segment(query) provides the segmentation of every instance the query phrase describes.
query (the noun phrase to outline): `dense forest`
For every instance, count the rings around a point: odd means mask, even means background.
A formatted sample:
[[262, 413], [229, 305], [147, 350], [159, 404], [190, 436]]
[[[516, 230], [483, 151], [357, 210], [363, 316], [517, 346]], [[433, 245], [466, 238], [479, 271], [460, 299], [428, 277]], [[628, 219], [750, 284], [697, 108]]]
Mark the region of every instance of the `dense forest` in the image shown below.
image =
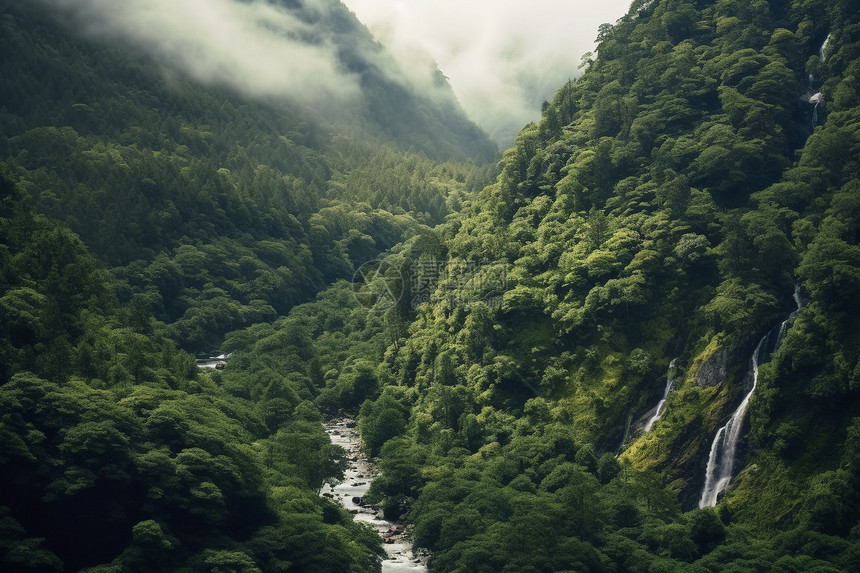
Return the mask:
[[[224, 87], [204, 85], [173, 71], [167, 76], [159, 60], [76, 32], [73, 20], [47, 3], [1, 2], [0, 158], [3, 162], [0, 221], [0, 550], [3, 571], [374, 571], [381, 551], [377, 534], [317, 492], [324, 480], [342, 473], [345, 452], [330, 444], [314, 399], [320, 391], [308, 380], [262, 371], [251, 386], [230, 385], [197, 368], [192, 354], [221, 348], [225, 334], [255, 324], [267, 325], [338, 278], [350, 278], [359, 264], [442, 221], [495, 176], [494, 147], [451, 101], [431, 99], [369, 67], [362, 77], [365, 105], [350, 115], [326, 118], [324, 112], [284, 99], [253, 100]], [[381, 49], [341, 4], [335, 2], [331, 25], [343, 33], [345, 66], [360, 67], [359, 53], [345, 48], [363, 42], [369, 51]], [[294, 340], [303, 359], [308, 350], [300, 336]], [[303, 15], [301, 4], [285, 3], [285, 8]]]
[[[156, 63], [74, 34], [40, 8], [3, 2], [0, 241], [0, 560], [11, 571], [376, 571], [380, 539], [315, 490], [343, 469], [343, 451], [330, 444], [320, 422], [345, 411], [356, 416], [366, 450], [382, 468], [368, 496], [390, 519], [413, 523], [415, 545], [431, 550], [430, 571], [479, 572], [860, 571], [860, 10], [847, 0], [635, 0], [626, 16], [597, 30], [599, 45], [580, 78], [561, 87], [493, 167], [484, 140], [459, 117], [437, 126], [447, 112], [404, 92], [368, 78], [368, 114], [342, 125], [285, 102], [250, 102], [223, 88], [165, 81]], [[200, 371], [189, 353], [217, 348], [231, 356], [224, 371]], [[389, 105], [399, 126], [373, 127]]]
[[[490, 181], [495, 171], [484, 162], [494, 154], [490, 142], [462, 115], [451, 112], [451, 102], [435, 105], [416, 90], [407, 91], [370, 67], [362, 77], [367, 93], [365, 105], [338, 125], [324, 121], [323, 113], [285, 100], [249, 101], [233, 93], [164, 74], [159, 61], [71, 35], [66, 20], [38, 5], [3, 2], [2, 68], [5, 81], [0, 86], [0, 153], [39, 212], [65, 222], [124, 285], [121, 296], [172, 327], [175, 339], [187, 350], [208, 351], [218, 347], [225, 333], [282, 314], [335, 279], [352, 277], [354, 267], [452, 213], [465, 195]], [[370, 42], [369, 34], [353, 20], [345, 43]], [[396, 140], [386, 130], [409, 135]], [[384, 114], [389, 106], [399, 113]]]

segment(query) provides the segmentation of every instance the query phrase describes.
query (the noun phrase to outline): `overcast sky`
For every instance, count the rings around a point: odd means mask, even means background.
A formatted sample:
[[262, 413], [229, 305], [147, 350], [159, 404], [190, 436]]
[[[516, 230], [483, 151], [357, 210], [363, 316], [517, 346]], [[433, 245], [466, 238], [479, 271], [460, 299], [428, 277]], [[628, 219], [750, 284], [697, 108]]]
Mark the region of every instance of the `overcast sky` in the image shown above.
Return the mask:
[[527, 123], [540, 117], [540, 104], [569, 79], [576, 76], [582, 55], [593, 50], [598, 28], [601, 23], [613, 23], [627, 12], [632, 0], [342, 0], [396, 57], [407, 63], [417, 59], [422, 51], [428, 53], [446, 76], [470, 117], [483, 128], [504, 148], [510, 145], [515, 134]]
[[[393, 77], [409, 77], [432, 96], [435, 65], [444, 72], [468, 115], [489, 133], [504, 150], [524, 125], [539, 118], [541, 104], [569, 79], [577, 76], [582, 54], [593, 50], [599, 24], [616, 22], [628, 9], [631, 0], [342, 0], [401, 64], [398, 71], [380, 58], [378, 64]], [[347, 109], [352, 98], [361, 96], [356, 78], [344, 72], [337, 59], [338, 40], [323, 14], [333, 8], [333, 0], [303, 0], [304, 9], [324, 17], [302, 20], [275, 3], [264, 0], [44, 0], [62, 11], [89, 34], [149, 51], [172, 68], [184, 71], [199, 81], [227, 86], [252, 97], [275, 98], [284, 96], [319, 108], [328, 102], [340, 104], [330, 109]]]

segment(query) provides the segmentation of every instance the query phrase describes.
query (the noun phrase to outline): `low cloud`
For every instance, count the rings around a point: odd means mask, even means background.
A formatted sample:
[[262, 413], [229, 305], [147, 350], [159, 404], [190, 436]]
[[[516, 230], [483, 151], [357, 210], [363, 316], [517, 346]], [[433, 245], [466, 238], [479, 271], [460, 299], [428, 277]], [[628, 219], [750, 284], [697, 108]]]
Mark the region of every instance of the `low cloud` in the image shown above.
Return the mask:
[[510, 145], [516, 133], [526, 124], [539, 118], [541, 104], [569, 79], [576, 77], [582, 54], [593, 50], [600, 23], [613, 23], [627, 12], [631, 0], [609, 0], [602, 2], [587, 0], [431, 0], [345, 0], [345, 2], [400, 61], [404, 69], [424, 71], [428, 53], [448, 78], [466, 112], [502, 146]]
[[389, 50], [399, 66], [360, 41], [351, 43], [331, 27], [333, 19], [325, 17], [329, 11], [338, 10], [337, 0], [302, 0], [300, 10], [290, 10], [270, 0], [40, 0], [56, 8], [86, 34], [149, 52], [165, 65], [204, 83], [231, 88], [246, 96], [265, 99], [287, 98], [320, 109], [351, 108], [342, 104], [359, 102], [361, 90], [357, 76], [345, 70], [338, 56], [338, 49], [361, 50], [360, 58], [387, 73], [388, 77], [418, 86], [427, 97], [446, 98], [446, 89], [440, 89], [437, 67], [443, 71], [468, 115], [505, 148], [517, 133], [527, 122], [539, 119], [541, 103], [570, 78], [576, 77], [582, 53], [593, 50], [598, 26], [604, 22], [613, 22], [626, 12], [630, 0], [608, 0], [599, 3], [586, 0], [344, 0], [346, 4]]
[[[344, 72], [339, 64], [332, 30], [325, 27], [326, 19], [309, 18], [305, 21], [283, 7], [262, 0], [42, 0], [59, 9], [87, 34], [113, 41], [119, 41], [150, 53], [166, 64], [186, 73], [200, 82], [228, 87], [255, 98], [285, 98], [317, 106], [326, 102], [342, 102], [359, 95], [357, 78]], [[331, 8], [333, 2], [322, 0], [306, 0], [303, 4], [304, 14], [322, 13]]]

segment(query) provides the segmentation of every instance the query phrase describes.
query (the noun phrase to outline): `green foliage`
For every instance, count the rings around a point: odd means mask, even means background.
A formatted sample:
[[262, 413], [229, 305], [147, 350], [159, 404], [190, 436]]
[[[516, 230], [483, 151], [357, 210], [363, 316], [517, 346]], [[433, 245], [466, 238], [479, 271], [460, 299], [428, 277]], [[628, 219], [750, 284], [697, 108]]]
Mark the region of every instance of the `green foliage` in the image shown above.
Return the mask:
[[[120, 570], [158, 562], [166, 570], [371, 570], [380, 540], [313, 490], [342, 470], [343, 452], [330, 444], [320, 426], [323, 413], [356, 412], [364, 444], [381, 468], [367, 496], [388, 518], [412, 521], [416, 545], [430, 548], [436, 571], [828, 571], [857, 569], [860, 357], [858, 156], [857, 11], [839, 0], [634, 2], [628, 15], [599, 29], [599, 54], [580, 79], [563, 86], [503, 156], [497, 181], [481, 189], [491, 170], [348, 141], [284, 114], [284, 137], [201, 114], [199, 99], [215, 98], [252, 126], [248, 109], [189, 85], [188, 98], [153, 87], [153, 97], [182, 102], [183, 113], [169, 115], [158, 137], [141, 125], [111, 131], [85, 122], [34, 121], [19, 99], [0, 116], [8, 133], [2, 143], [23, 192], [2, 180], [0, 271], [0, 432], [4, 469], [0, 499], [4, 560], [17, 568]], [[781, 346], [760, 367], [733, 481], [715, 509], [695, 509], [711, 439], [749, 388], [748, 358], [762, 334], [789, 316], [794, 283], [806, 302], [787, 324]], [[344, 280], [312, 293], [384, 251], [404, 293], [390, 308], [367, 308]], [[217, 345], [222, 335], [231, 360], [226, 371], [202, 375], [169, 340], [197, 349]], [[645, 434], [673, 358], [672, 385], [658, 423]], [[815, 126], [803, 94], [820, 87], [827, 103]], [[403, 275], [418, 268], [446, 269], [430, 286]], [[27, 209], [27, 200], [43, 212], [62, 216], [84, 239]], [[149, 108], [127, 92], [129, 114], [144, 118]], [[104, 231], [114, 211], [128, 232]], [[95, 532], [63, 542], [58, 531]], [[111, 277], [87, 250], [116, 266]], [[831, 33], [824, 60], [817, 49]], [[159, 232], [144, 236], [141, 220]]]
[[[840, 29], [856, 25], [857, 15], [839, 2], [635, 2], [629, 15], [599, 31], [600, 55], [577, 82], [567, 83], [545, 107], [541, 122], [527, 126], [502, 159], [500, 177], [475, 198], [462, 217], [440, 228], [448, 261], [505, 261], [507, 280], [498, 305], [468, 297], [477, 273], [440, 287], [405, 316], [412, 325], [395, 329], [377, 369], [382, 394], [361, 408], [361, 430], [384, 471], [371, 490], [391, 518], [405, 514], [415, 525], [415, 544], [433, 549], [432, 566], [439, 571], [558, 570], [693, 571], [837, 569], [852, 559], [848, 532], [856, 526], [853, 470], [839, 462], [856, 412], [857, 366], [855, 255], [857, 220], [855, 158], [856, 90], [837, 78], [854, 64], [856, 42]], [[782, 346], [763, 367], [750, 407], [750, 432], [740, 469], [718, 510], [693, 510], [710, 441], [745, 392], [748, 356], [761, 336], [788, 315], [794, 283], [808, 300], [789, 325]], [[839, 100], [811, 130], [811, 108], [801, 97], [809, 87], [805, 64], [829, 31], [835, 55], [816, 62], [814, 82], [828, 95], [840, 89]], [[666, 366], [679, 355], [662, 418], [648, 435], [641, 431], [666, 383]], [[801, 544], [778, 535], [807, 535]]]
[[371, 456], [377, 456], [380, 450], [388, 440], [403, 433], [406, 427], [408, 411], [408, 406], [404, 404], [393, 395], [394, 387], [388, 387], [375, 402], [365, 401], [360, 410], [360, 430], [364, 444]]
[[[310, 393], [290, 380], [272, 376], [255, 402], [231, 395], [213, 381], [214, 376], [199, 373], [192, 358], [164, 337], [165, 328], [142, 309], [112, 297], [116, 285], [73, 232], [27, 208], [4, 170], [1, 181], [4, 195], [3, 257], [0, 261], [0, 298], [4, 320], [0, 338], [0, 457], [4, 470], [0, 479], [0, 527], [3, 531], [0, 560], [8, 571], [115, 570], [154, 570], [258, 571], [279, 568], [292, 559], [305, 570], [372, 571], [379, 540], [341, 514], [315, 493], [325, 479], [341, 475], [343, 451], [332, 444], [320, 425], [319, 412], [298, 397]], [[339, 540], [303, 557], [308, 535]], [[293, 531], [258, 543], [270, 528]]]
[[[350, 278], [357, 267], [429, 225], [439, 223], [493, 176], [493, 148], [484, 135], [463, 117], [452, 96], [432, 104], [427, 97], [388, 80], [373, 66], [352, 62], [361, 69], [368, 107], [354, 116], [324, 120], [311, 111], [285, 101], [269, 104], [244, 101], [234, 94], [206, 88], [180, 76], [166, 82], [160, 63], [79, 36], [62, 25], [44, 5], [8, 5], [3, 8], [5, 35], [0, 65], [5, 80], [0, 92], [4, 107], [0, 115], [0, 155], [39, 212], [64, 221], [120, 279], [119, 298], [171, 325], [170, 336], [189, 352], [207, 352], [219, 347], [225, 334], [255, 323], [273, 320], [338, 278]], [[378, 52], [364, 28], [337, 8], [342, 36]], [[42, 237], [32, 246], [47, 254], [58, 237]], [[368, 54], [352, 47], [342, 57], [361, 60]], [[36, 69], [50, 75], [50, 87], [33, 78]], [[69, 271], [65, 277], [70, 292], [79, 286]], [[398, 112], [384, 107], [395, 100]]]

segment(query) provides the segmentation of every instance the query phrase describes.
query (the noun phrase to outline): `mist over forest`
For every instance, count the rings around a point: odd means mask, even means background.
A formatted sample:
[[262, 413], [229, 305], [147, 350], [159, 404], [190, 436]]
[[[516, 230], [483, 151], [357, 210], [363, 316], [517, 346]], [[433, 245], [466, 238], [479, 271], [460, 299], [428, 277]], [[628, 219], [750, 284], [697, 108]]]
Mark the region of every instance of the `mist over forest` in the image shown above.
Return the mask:
[[[0, 559], [0, 569], [12, 572], [535, 572], [835, 572], [860, 570], [860, 9], [846, 0], [635, 0], [621, 17], [591, 30], [598, 47], [585, 57], [505, 28], [511, 14], [488, 15], [494, 46], [511, 45], [510, 70], [533, 68], [479, 118], [457, 77], [419, 45], [404, 43], [405, 23], [378, 9], [367, 26], [339, 0], [0, 1]], [[529, 121], [516, 91], [569, 64], [578, 72], [561, 77]], [[568, 6], [547, 6], [545, 31], [578, 27]], [[507, 113], [518, 134], [487, 133], [487, 116], [503, 125]], [[463, 45], [461, 69], [483, 48]], [[522, 29], [540, 32], [541, 23], [522, 17]], [[466, 18], [444, 38], [458, 39]], [[481, 15], [475, 2], [460, 13]]]
[[442, 69], [466, 112], [502, 149], [509, 148], [523, 126], [540, 118], [541, 107], [564, 82], [581, 76], [583, 60], [594, 54], [600, 25], [614, 22], [625, 14], [630, 4], [629, 0], [605, 0], [601, 2], [538, 0], [523, 2], [516, 0], [437, 0], [433, 2], [390, 0], [346, 0], [346, 4], [400, 63], [405, 73], [412, 75], [415, 81], [427, 81], [427, 69]]

